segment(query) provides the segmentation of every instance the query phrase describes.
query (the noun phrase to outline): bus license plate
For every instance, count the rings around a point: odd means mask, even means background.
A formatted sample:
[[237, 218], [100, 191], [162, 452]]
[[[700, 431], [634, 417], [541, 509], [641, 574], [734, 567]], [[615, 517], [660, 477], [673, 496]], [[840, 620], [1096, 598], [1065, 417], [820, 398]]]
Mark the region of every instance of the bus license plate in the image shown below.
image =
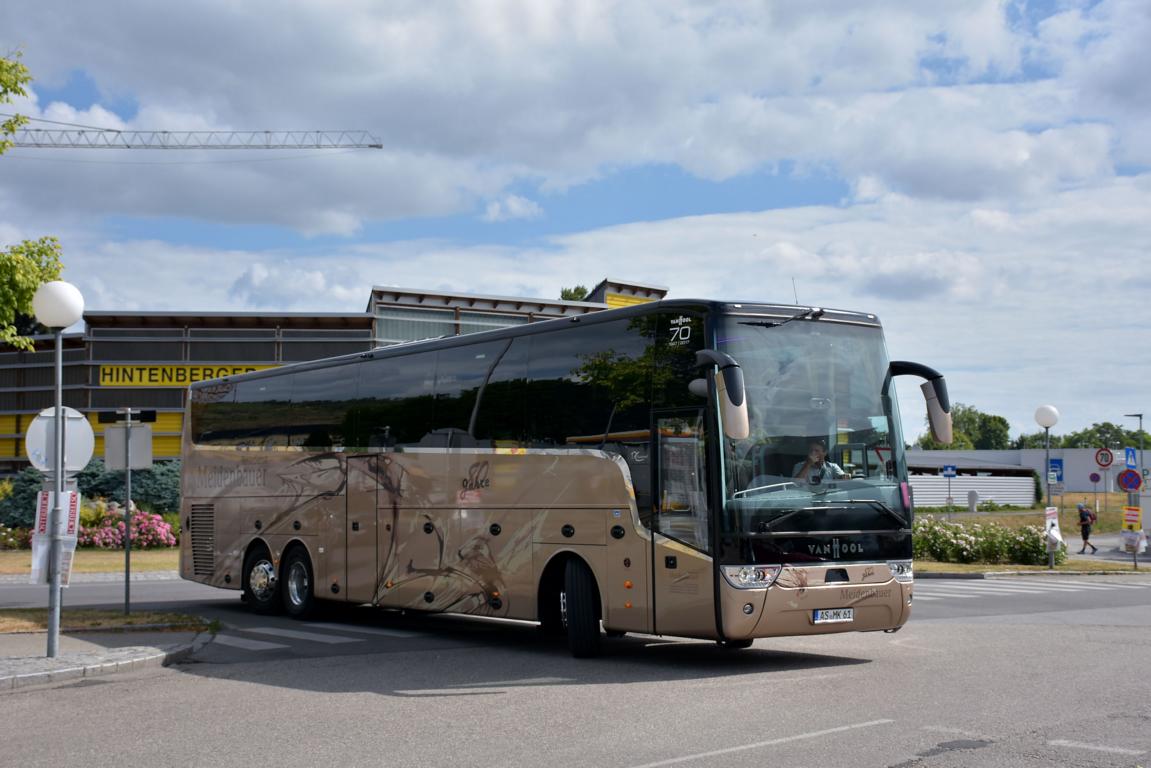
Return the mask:
[[813, 609], [813, 623], [817, 624], [826, 623], [835, 623], [852, 622], [854, 617], [854, 608], [836, 608], [834, 609]]

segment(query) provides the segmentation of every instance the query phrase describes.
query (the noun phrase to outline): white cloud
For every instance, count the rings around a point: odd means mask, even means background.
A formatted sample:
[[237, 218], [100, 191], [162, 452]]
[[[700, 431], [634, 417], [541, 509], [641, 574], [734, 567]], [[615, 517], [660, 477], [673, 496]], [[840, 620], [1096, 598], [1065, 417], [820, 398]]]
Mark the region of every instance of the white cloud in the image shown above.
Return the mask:
[[[20, 42], [38, 82], [57, 86], [74, 68], [86, 71], [104, 95], [134, 99], [140, 107], [124, 127], [175, 130], [361, 128], [378, 133], [386, 150], [311, 161], [252, 156], [226, 166], [217, 155], [180, 155], [184, 164], [161, 175], [135, 157], [75, 174], [80, 161], [111, 160], [110, 155], [21, 163], [0, 185], [52, 187], [12, 215], [51, 215], [87, 205], [92, 213], [199, 217], [290, 226], [307, 233], [355, 235], [367, 221], [484, 211], [482, 200], [500, 200], [511, 183], [528, 181], [553, 190], [645, 163], [676, 163], [699, 177], [720, 180], [787, 162], [821, 167], [863, 190], [876, 186], [913, 195], [967, 199], [1046, 192], [1110, 173], [1112, 142], [1128, 163], [1151, 157], [1147, 86], [1136, 74], [1146, 70], [1147, 6], [1133, 0], [1086, 3], [1037, 27], [1013, 23], [1000, 0], [872, 3], [856, 9], [828, 0], [785, 6], [673, 1], [654, 3], [504, 1], [346, 5], [338, 14], [317, 2], [235, 4], [203, 0], [160, 11], [140, 0], [78, 5], [65, 15], [31, 0], [13, 0], [0, 10], [0, 44]], [[100, 125], [118, 120], [101, 105], [83, 110], [57, 103], [33, 114]], [[1051, 65], [1063, 76], [1047, 83], [1019, 77], [1028, 56]], [[145, 173], [158, 181], [143, 194], [131, 194]]]
[[491, 201], [487, 205], [481, 220], [488, 222], [500, 222], [519, 219], [536, 219], [543, 216], [543, 209], [534, 201], [515, 195], [508, 194], [500, 200]]

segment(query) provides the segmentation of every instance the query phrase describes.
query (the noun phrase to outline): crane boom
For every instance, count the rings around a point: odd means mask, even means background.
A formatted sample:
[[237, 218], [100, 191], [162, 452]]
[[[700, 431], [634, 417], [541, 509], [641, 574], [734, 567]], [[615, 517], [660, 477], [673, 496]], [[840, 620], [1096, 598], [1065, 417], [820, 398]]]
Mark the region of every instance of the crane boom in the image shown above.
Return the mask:
[[215, 149], [334, 149], [357, 148], [383, 149], [381, 141], [366, 131], [123, 131], [108, 129], [55, 129], [19, 128], [14, 135], [13, 146], [35, 148], [126, 149], [173, 149], [192, 150]]

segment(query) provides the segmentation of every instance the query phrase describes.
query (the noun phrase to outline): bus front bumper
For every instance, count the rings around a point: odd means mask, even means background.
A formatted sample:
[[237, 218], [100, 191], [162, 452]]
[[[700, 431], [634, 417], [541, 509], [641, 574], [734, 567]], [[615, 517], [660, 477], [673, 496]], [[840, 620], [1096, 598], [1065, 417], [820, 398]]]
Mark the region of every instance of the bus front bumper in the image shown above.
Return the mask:
[[721, 581], [721, 594], [724, 635], [731, 640], [860, 631], [881, 631], [898, 629], [909, 619], [913, 583], [897, 581], [885, 565], [864, 565], [835, 568], [847, 571], [848, 581], [826, 582], [827, 567], [785, 567], [773, 586], [766, 589], [739, 589]]

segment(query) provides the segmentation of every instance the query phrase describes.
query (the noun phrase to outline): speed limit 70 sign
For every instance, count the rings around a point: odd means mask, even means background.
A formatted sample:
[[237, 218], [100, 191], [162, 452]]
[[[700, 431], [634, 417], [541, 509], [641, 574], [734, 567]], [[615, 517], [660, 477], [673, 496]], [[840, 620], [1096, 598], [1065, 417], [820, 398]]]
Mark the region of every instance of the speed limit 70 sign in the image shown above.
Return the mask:
[[1095, 459], [1099, 467], [1106, 468], [1112, 464], [1114, 460], [1114, 456], [1111, 450], [1105, 448], [1101, 448], [1095, 452]]

